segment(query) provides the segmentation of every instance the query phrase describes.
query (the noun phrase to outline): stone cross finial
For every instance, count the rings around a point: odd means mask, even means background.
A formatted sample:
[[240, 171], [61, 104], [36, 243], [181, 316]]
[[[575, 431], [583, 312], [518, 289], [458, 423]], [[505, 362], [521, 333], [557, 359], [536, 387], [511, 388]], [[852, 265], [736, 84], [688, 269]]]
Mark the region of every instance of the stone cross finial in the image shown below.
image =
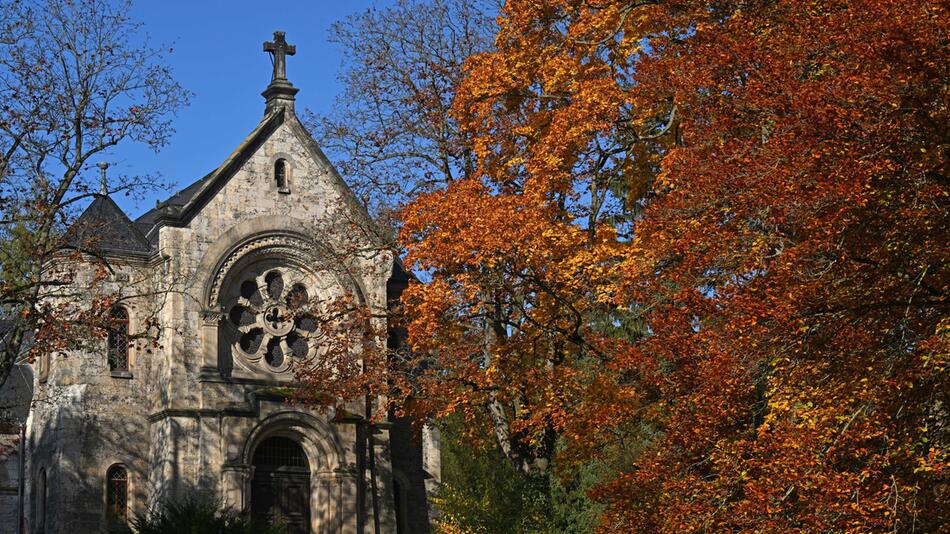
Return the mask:
[[271, 54], [273, 66], [272, 80], [286, 80], [286, 55], [295, 55], [296, 47], [287, 43], [285, 39], [285, 33], [281, 31], [274, 31], [274, 41], [268, 41], [263, 44], [263, 50]]
[[107, 185], [107, 170], [109, 166], [108, 162], [103, 161], [98, 163], [97, 165], [101, 171], [101, 185], [100, 194], [104, 196], [108, 194]]

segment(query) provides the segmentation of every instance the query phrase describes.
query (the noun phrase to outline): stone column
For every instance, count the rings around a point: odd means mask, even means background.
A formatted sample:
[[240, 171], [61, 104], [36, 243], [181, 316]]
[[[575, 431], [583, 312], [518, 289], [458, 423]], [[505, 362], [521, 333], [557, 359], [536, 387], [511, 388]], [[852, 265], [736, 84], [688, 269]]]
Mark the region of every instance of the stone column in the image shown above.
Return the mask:
[[356, 534], [357, 530], [357, 474], [347, 469], [336, 472], [337, 490], [336, 508], [335, 513], [331, 515], [333, 528], [332, 532], [343, 534]]
[[[374, 455], [376, 486], [376, 490], [374, 495], [372, 479], [368, 485], [368, 490], [370, 494], [368, 498], [368, 504], [371, 510], [375, 509], [382, 533], [396, 533], [396, 519], [394, 505], [390, 429], [392, 424], [387, 422], [374, 425], [369, 437], [372, 442], [372, 448]], [[370, 514], [370, 522], [371, 526], [373, 519]], [[368, 473], [371, 477], [373, 473]]]
[[441, 458], [440, 431], [435, 425], [427, 424], [422, 427], [423, 467], [429, 477], [426, 481], [427, 488], [427, 493], [434, 493], [438, 488], [441, 483]]
[[339, 508], [340, 496], [338, 474], [334, 472], [317, 472], [311, 476], [311, 526], [312, 532], [320, 534], [338, 534], [340, 530], [340, 512]]

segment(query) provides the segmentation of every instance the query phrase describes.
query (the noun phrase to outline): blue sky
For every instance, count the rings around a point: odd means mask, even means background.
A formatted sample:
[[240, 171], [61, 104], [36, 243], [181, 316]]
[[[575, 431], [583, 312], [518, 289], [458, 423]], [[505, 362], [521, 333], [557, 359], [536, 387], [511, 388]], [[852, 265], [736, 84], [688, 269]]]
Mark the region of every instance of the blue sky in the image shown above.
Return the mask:
[[[180, 112], [174, 122], [176, 132], [166, 147], [156, 154], [146, 147], [128, 143], [109, 155], [110, 173], [135, 174], [160, 173], [163, 180], [174, 184], [176, 191], [217, 167], [256, 125], [263, 115], [264, 101], [260, 94], [270, 80], [271, 66], [268, 54], [262, 51], [262, 42], [271, 39], [274, 30], [285, 30], [289, 44], [297, 45], [297, 54], [288, 59], [288, 78], [300, 91], [297, 96], [298, 114], [308, 108], [320, 112], [329, 112], [340, 89], [337, 78], [342, 56], [341, 49], [328, 42], [328, 29], [333, 22], [372, 7], [386, 7], [387, 0], [307, 1], [191, 0], [136, 0], [131, 16], [143, 24], [152, 44], [170, 46], [173, 50], [168, 60], [178, 81], [194, 94], [190, 106]], [[154, 205], [156, 200], [166, 198], [170, 192], [161, 191], [148, 194], [144, 200], [120, 196], [114, 198], [133, 219]]]

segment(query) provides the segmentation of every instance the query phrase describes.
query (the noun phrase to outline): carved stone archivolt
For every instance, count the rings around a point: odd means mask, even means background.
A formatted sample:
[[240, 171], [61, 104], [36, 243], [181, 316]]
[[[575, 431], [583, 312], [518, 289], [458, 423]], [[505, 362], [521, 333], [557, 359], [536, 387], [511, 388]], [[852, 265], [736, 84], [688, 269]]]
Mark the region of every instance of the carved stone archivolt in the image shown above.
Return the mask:
[[313, 265], [316, 258], [312, 251], [314, 246], [303, 238], [290, 234], [278, 233], [263, 236], [249, 240], [230, 251], [218, 265], [212, 278], [208, 294], [208, 305], [213, 307], [218, 304], [221, 288], [225, 278], [235, 267], [239, 263], [247, 263], [257, 257], [278, 257], [304, 265]]

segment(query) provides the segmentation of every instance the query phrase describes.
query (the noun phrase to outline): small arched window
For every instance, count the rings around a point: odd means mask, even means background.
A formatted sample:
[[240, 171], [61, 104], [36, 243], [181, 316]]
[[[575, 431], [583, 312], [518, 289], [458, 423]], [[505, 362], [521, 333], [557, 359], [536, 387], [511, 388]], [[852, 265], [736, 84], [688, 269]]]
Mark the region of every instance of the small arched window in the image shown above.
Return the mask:
[[275, 161], [274, 168], [274, 178], [277, 184], [278, 192], [283, 193], [289, 193], [290, 191], [288, 184], [287, 173], [288, 175], [287, 162], [283, 159], [279, 159]]
[[107, 470], [106, 507], [109, 523], [111, 525], [128, 525], [128, 483], [129, 483], [127, 470], [122, 465], [114, 465]]
[[110, 314], [110, 324], [108, 330], [108, 360], [110, 371], [117, 372], [127, 372], [129, 368], [129, 316], [127, 311], [121, 307], [117, 307], [112, 310]]

